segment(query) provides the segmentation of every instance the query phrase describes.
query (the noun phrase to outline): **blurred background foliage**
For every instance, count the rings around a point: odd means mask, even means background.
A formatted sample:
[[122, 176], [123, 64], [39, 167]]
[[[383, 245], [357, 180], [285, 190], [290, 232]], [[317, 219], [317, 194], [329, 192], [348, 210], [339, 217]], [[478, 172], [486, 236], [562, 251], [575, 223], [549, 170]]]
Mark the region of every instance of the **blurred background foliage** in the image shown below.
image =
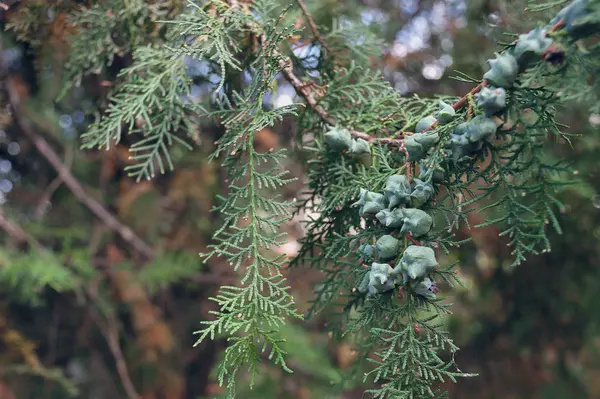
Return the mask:
[[[220, 128], [198, 120], [194, 151], [174, 149], [175, 170], [153, 180], [134, 183], [123, 170], [130, 163], [126, 142], [108, 151], [81, 151], [79, 137], [106, 104], [119, 70], [131, 64], [131, 47], [161, 33], [151, 22], [168, 17], [183, 7], [182, 1], [101, 0], [77, 1], [14, 0], [1, 2], [3, 83], [0, 113], [0, 217], [4, 245], [0, 248], [0, 399], [126, 398], [165, 399], [220, 397], [224, 391], [215, 383], [214, 367], [225, 343], [208, 341], [193, 349], [193, 334], [212, 306], [207, 297], [234, 277], [226, 263], [201, 264], [197, 254], [204, 250], [220, 219], [208, 211], [227, 184], [218, 164], [205, 162]], [[480, 374], [448, 388], [452, 397], [464, 399], [569, 398], [600, 398], [600, 267], [600, 165], [598, 161], [600, 115], [588, 115], [586, 104], [561, 111], [561, 121], [579, 136], [572, 145], [554, 145], [554, 155], [573, 161], [583, 182], [560, 193], [568, 205], [560, 220], [565, 234], [552, 236], [553, 250], [512, 269], [506, 241], [493, 227], [461, 232], [474, 240], [454, 253], [467, 286], [451, 294], [456, 314], [447, 321], [461, 350], [457, 360], [463, 370]], [[470, 86], [452, 79], [457, 70], [472, 76], [482, 76], [486, 60], [511, 33], [527, 31], [539, 20], [547, 21], [552, 12], [525, 12], [526, 0], [316, 0], [306, 1], [318, 25], [333, 31], [360, 22], [383, 40], [369, 55], [373, 67], [380, 69], [395, 88], [405, 95], [464, 94]], [[364, 387], [360, 379], [346, 380], [354, 355], [350, 343], [336, 340], [324, 333], [325, 315], [285, 327], [290, 363], [296, 373], [289, 375], [266, 363], [254, 389], [239, 392], [239, 398], [361, 398]], [[98, 39], [103, 45], [80, 52], [90, 59], [86, 70], [72, 70], [68, 57], [77, 23], [95, 24], [106, 19], [78, 21], [69, 16], [79, 7], [101, 6], [98, 12], [114, 13], [113, 25], [89, 31], [111, 33]], [[308, 310], [313, 286], [321, 276], [316, 270], [286, 269], [301, 311]], [[257, 145], [265, 149], [294, 146], [295, 121], [291, 119], [257, 135]], [[189, 67], [195, 78], [194, 96], [207, 96], [217, 82], [200, 62]], [[280, 250], [292, 258], [299, 249], [295, 240], [303, 235], [300, 214], [286, 226], [291, 242]], [[282, 80], [271, 98], [276, 106], [294, 102], [293, 89]], [[120, 21], [120, 7], [138, 7], [138, 21]], [[302, 155], [298, 153], [287, 166], [297, 178], [303, 175]], [[301, 178], [284, 195], [290, 198], [300, 196], [304, 184]], [[149, 247], [141, 251], [131, 250], [132, 234]], [[74, 80], [82, 83], [64, 91], [65, 82]], [[472, 225], [486, 216], [472, 213]], [[105, 218], [106, 214], [115, 215], [118, 225]]]

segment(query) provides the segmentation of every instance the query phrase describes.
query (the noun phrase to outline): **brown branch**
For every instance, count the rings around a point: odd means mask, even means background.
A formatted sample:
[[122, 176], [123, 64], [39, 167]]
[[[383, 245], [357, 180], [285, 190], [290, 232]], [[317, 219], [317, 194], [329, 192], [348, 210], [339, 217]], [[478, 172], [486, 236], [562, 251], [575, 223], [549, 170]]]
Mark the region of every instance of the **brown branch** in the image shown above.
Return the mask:
[[[279, 64], [282, 69], [282, 72], [287, 81], [294, 87], [296, 93], [302, 97], [313, 111], [319, 116], [322, 121], [331, 126], [336, 126], [337, 122], [329, 116], [328, 112], [320, 105], [314, 96], [309, 84], [302, 82], [294, 73], [292, 60], [278, 51], [275, 51], [274, 56], [279, 58]], [[389, 144], [400, 144], [401, 140], [393, 138], [379, 138], [371, 136], [366, 133], [358, 131], [350, 130], [353, 137], [363, 139], [370, 142], [377, 141]], [[303, 3], [299, 1], [300, 6], [307, 17], [312, 28], [316, 29], [312, 32], [318, 34], [314, 22], [304, 7]], [[228, 3], [233, 10], [240, 7], [238, 0], [228, 0]], [[266, 40], [264, 35], [259, 35], [264, 44]], [[256, 28], [252, 26], [250, 28]]]
[[130, 245], [137, 251], [150, 260], [154, 255], [154, 250], [127, 226], [123, 224], [109, 211], [105, 208], [96, 200], [87, 194], [84, 189], [78, 181], [61, 162], [57, 154], [43, 137], [33, 132], [26, 123], [19, 115], [18, 111], [15, 110], [18, 122], [23, 132], [34, 144], [37, 149], [53, 167], [64, 183], [79, 200], [110, 229], [122, 237], [122, 239]]
[[333, 58], [334, 54], [327, 45], [320, 34], [312, 17], [303, 1], [304, 0], [295, 0], [301, 9], [313, 34], [315, 38], [328, 53]]
[[548, 32], [548, 33], [552, 33], [563, 28], [565, 25], [565, 21], [561, 19], [555, 23]]
[[119, 343], [119, 339], [118, 332], [115, 320], [111, 317], [110, 323], [106, 328], [105, 336], [110, 350], [115, 360], [117, 370], [123, 386], [129, 399], [137, 399], [141, 398], [140, 394], [137, 391], [134, 386], [128, 371], [127, 364], [123, 352]]
[[[309, 85], [304, 83], [294, 74], [291, 59], [281, 54], [277, 54], [281, 57], [279, 63], [282, 68], [282, 72], [287, 81], [292, 85], [297, 93], [302, 97], [313, 111], [319, 116], [322, 121], [331, 126], [335, 126], [338, 124], [318, 102], [314, 97]], [[383, 144], [401, 145], [402, 139], [392, 137], [386, 138], [381, 138], [375, 137], [363, 132], [349, 129], [351, 135], [355, 138], [359, 138], [369, 142], [379, 142]]]
[[31, 236], [24, 231], [20, 226], [5, 216], [3, 208], [0, 206], [0, 228], [4, 230], [16, 243], [21, 244], [25, 243], [38, 251], [42, 251], [43, 249], [40, 243]]
[[123, 224], [109, 211], [105, 208], [96, 200], [87, 194], [84, 189], [78, 181], [61, 162], [57, 154], [43, 137], [33, 132], [22, 118], [15, 112], [21, 129], [25, 134], [34, 144], [37, 149], [46, 159], [56, 171], [64, 183], [79, 200], [95, 215], [107, 225], [107, 227], [122, 237], [122, 239], [130, 245], [137, 251], [149, 259], [154, 256], [154, 250], [127, 226]]
[[310, 86], [302, 82], [293, 72], [293, 65], [291, 59], [282, 54], [276, 54], [280, 56], [279, 65], [283, 68], [282, 72], [288, 82], [292, 85], [298, 94], [303, 97], [313, 111], [326, 123], [335, 127], [336, 123], [335, 120], [329, 116], [328, 112], [321, 106], [313, 96]]
[[[119, 338], [118, 325], [113, 315], [109, 316], [105, 314], [106, 323], [103, 318], [93, 307], [90, 310], [90, 314], [107, 342], [109, 349], [115, 361], [118, 374], [126, 394], [129, 399], [140, 399], [141, 397], [134, 385], [130, 376], [124, 354], [119, 342]], [[89, 297], [91, 303], [99, 303], [99, 299], [94, 289], [87, 288], [85, 291]]]
[[[314, 97], [308, 85], [302, 83], [293, 72], [291, 61], [289, 57], [284, 57], [280, 63], [283, 68], [283, 73], [287, 80], [295, 89], [297, 93], [303, 97], [308, 104], [323, 121], [328, 124], [334, 126], [336, 125], [335, 121], [322, 106], [320, 106]], [[380, 138], [374, 137], [362, 132], [351, 130], [352, 137], [360, 138], [370, 142], [376, 141], [385, 144], [393, 144], [402, 147], [403, 139], [399, 138]], [[488, 85], [488, 81], [483, 81], [454, 103], [452, 106], [455, 111], [462, 109], [468, 102], [469, 97], [481, 91], [484, 87]], [[320, 42], [325, 45], [321, 40], [315, 24], [302, 1], [303, 0], [296, 0], [307, 19], [313, 33]], [[560, 19], [547, 33], [554, 32], [564, 27], [564, 21]], [[431, 126], [423, 131], [428, 131], [433, 129], [439, 124], [436, 120]], [[407, 132], [400, 132], [401, 136]]]
[[[309, 106], [320, 118], [325, 123], [332, 126], [337, 126], [336, 122], [323, 107], [319, 105], [308, 85], [302, 82], [293, 72], [293, 65], [291, 59], [279, 53], [280, 59], [279, 63], [282, 68], [283, 75], [294, 88], [297, 93], [304, 99]], [[385, 144], [399, 145], [400, 149], [403, 145], [404, 139], [397, 137], [411, 132], [401, 132], [390, 138], [377, 138], [361, 131], [350, 130], [353, 137], [363, 139], [369, 142], [379, 142]], [[460, 110], [467, 104], [469, 95], [474, 95], [483, 89], [488, 83], [484, 80], [452, 105], [454, 110]], [[325, 46], [324, 42], [320, 41], [320, 36], [316, 27], [302, 0], [296, 0], [302, 10], [315, 37]], [[564, 26], [564, 21], [559, 21], [550, 29], [548, 33], [556, 31]], [[240, 5], [234, 0], [229, 0], [229, 3], [232, 8], [236, 8]], [[439, 124], [436, 120], [426, 131], [433, 129]]]
[[[37, 206], [35, 214], [38, 219], [41, 219], [44, 214], [47, 205], [58, 188], [62, 185], [63, 181], [61, 177], [57, 176], [49, 185], [41, 196]], [[65, 169], [70, 170], [73, 162], [74, 154], [72, 147], [68, 147], [66, 153], [64, 161]]]

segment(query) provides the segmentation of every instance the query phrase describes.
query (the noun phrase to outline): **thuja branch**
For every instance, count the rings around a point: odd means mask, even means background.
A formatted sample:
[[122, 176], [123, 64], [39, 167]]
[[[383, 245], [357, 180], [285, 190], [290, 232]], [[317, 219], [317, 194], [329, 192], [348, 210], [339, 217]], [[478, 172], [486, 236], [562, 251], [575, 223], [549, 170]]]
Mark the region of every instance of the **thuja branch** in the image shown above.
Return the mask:
[[[309, 223], [307, 244], [311, 250], [321, 250], [333, 266], [319, 259], [311, 260], [312, 264], [343, 281], [327, 280], [319, 291], [320, 308], [335, 302], [330, 298], [345, 290], [349, 292], [348, 303], [340, 304], [346, 313], [357, 307], [359, 315], [349, 326], [352, 333], [370, 332], [366, 353], [375, 351], [375, 382], [386, 380], [386, 384], [369, 391], [376, 398], [408, 398], [439, 397], [432, 387], [439, 382], [469, 376], [456, 368], [453, 354], [458, 350], [437, 319], [451, 311], [438, 297], [438, 282], [456, 279], [450, 267], [440, 268], [434, 249], [463, 244], [453, 237], [452, 230], [475, 202], [490, 199], [491, 203], [478, 207], [486, 211], [499, 206], [499, 216], [485, 223], [507, 225], [501, 235], [510, 236], [516, 265], [529, 253], [537, 253], [537, 245], [549, 246], [545, 225], [552, 223], [560, 232], [553, 208], [560, 203], [554, 193], [563, 183], [555, 178], [567, 169], [560, 163], [550, 163], [545, 159], [540, 141], [550, 132], [561, 134], [553, 112], [562, 100], [555, 93], [564, 89], [565, 82], [552, 78], [557, 72], [551, 69], [555, 61], [548, 58], [549, 52], [557, 51], [556, 41], [575, 52], [574, 41], [600, 32], [600, 22], [592, 18], [585, 1], [577, 0], [564, 9], [545, 27], [539, 27], [522, 36], [488, 62], [490, 67], [479, 84], [451, 105], [441, 101], [436, 115], [420, 113], [419, 99], [410, 104], [405, 129], [414, 127], [414, 133], [396, 139], [406, 154], [396, 154], [362, 144], [380, 140], [363, 138], [337, 124], [330, 114], [336, 110], [321, 108], [310, 92], [301, 87], [299, 93], [330, 130], [323, 135], [325, 145], [312, 150], [321, 156], [309, 173], [313, 208], [321, 217]], [[347, 157], [359, 154], [373, 155], [373, 165], [349, 161]], [[474, 195], [469, 185], [485, 183], [483, 195]], [[523, 116], [526, 109], [536, 114], [538, 120], [525, 123]], [[418, 162], [420, 174], [412, 180], [409, 173]], [[356, 182], [361, 187], [358, 201], [351, 205], [350, 199], [356, 198]], [[486, 156], [489, 161], [483, 170], [478, 166]], [[423, 316], [424, 311], [433, 310], [436, 316]], [[442, 353], [451, 354], [450, 360], [442, 360]], [[573, 57], [562, 60], [567, 68]], [[551, 35], [562, 28], [567, 34]], [[437, 200], [443, 186], [446, 194]]]
[[235, 271], [240, 270], [241, 278], [238, 286], [222, 286], [213, 300], [218, 304], [218, 310], [209, 312], [216, 318], [202, 322], [203, 328], [195, 333], [199, 335], [197, 344], [208, 338], [213, 339], [218, 335], [225, 335], [229, 344], [217, 372], [220, 384], [227, 383], [230, 398], [235, 396], [236, 373], [247, 365], [253, 382], [262, 353], [268, 353], [268, 359], [286, 371], [292, 372], [286, 363], [286, 354], [281, 343], [280, 328], [289, 318], [302, 318], [295, 310], [294, 300], [289, 292], [290, 288], [280, 270], [287, 262], [286, 255], [273, 255], [265, 250], [283, 245], [285, 233], [280, 232], [280, 226], [288, 220], [292, 203], [271, 192], [295, 180], [286, 176], [287, 172], [279, 168], [286, 156], [284, 150], [260, 152], [254, 147], [256, 132], [271, 126], [285, 115], [295, 113], [295, 106], [267, 110], [263, 105], [263, 98], [276, 74], [281, 71], [280, 54], [276, 47], [291, 34], [292, 29], [279, 27], [281, 19], [264, 12], [259, 3], [251, 5], [230, 1], [226, 3], [215, 3], [231, 24], [237, 24], [240, 32], [250, 31], [260, 41], [251, 72], [253, 83], [225, 97], [223, 106], [217, 113], [226, 132], [216, 143], [217, 147], [210, 159], [222, 156], [222, 163], [228, 174], [228, 193], [215, 208], [223, 217], [222, 226], [212, 235], [216, 243], [209, 246], [209, 252], [201, 255], [205, 261], [218, 257], [224, 257]]
[[[292, 60], [288, 57], [284, 55], [275, 47], [272, 51], [273, 56], [278, 59], [282, 74], [295, 90], [297, 94], [303, 98], [311, 109], [316, 113], [323, 122], [331, 126], [335, 126], [338, 124], [318, 102], [311, 89], [312, 82], [308, 84], [301, 81], [299, 77], [294, 73]], [[393, 144], [400, 145], [402, 142], [394, 138], [377, 138], [363, 132], [354, 130], [350, 130], [352, 136], [370, 142], [380, 142], [384, 144]], [[302, 0], [297, 1], [302, 10], [315, 37], [328, 52], [332, 56], [334, 55], [328, 48], [318, 31], [312, 17], [308, 11]], [[259, 36], [263, 42], [267, 39], [256, 22], [250, 20], [249, 27], [253, 33]], [[229, 0], [228, 3], [232, 9], [237, 9], [241, 6], [237, 1]]]
[[[318, 102], [313, 95], [310, 84], [303, 83], [295, 74], [293, 70], [293, 65], [290, 58], [281, 55], [280, 64], [282, 68], [282, 72], [286, 79], [294, 88], [297, 94], [303, 98], [311, 109], [315, 112], [324, 123], [331, 126], [337, 126], [338, 124]], [[402, 140], [394, 137], [384, 138], [375, 137], [360, 131], [349, 129], [349, 131], [352, 137], [362, 139], [368, 142], [378, 142], [384, 144], [390, 144], [401, 145]]]
[[[329, 114], [327, 110], [320, 105], [315, 97], [311, 88], [312, 85], [301, 81], [295, 74], [293, 70], [293, 65], [290, 58], [281, 55], [280, 65], [286, 79], [294, 88], [297, 94], [301, 96], [312, 110], [316, 113], [323, 122], [331, 126], [337, 126], [338, 124]], [[402, 136], [412, 135], [412, 132], [398, 132], [392, 137], [383, 138], [370, 135], [364, 132], [348, 129], [352, 137], [362, 139], [368, 142], [375, 142], [383, 144], [394, 145], [403, 148], [403, 141]], [[322, 38], [311, 15], [302, 0], [296, 0], [301, 9], [314, 36], [330, 55], [333, 55]], [[454, 111], [460, 111], [468, 102], [468, 98], [475, 95], [490, 83], [484, 80], [451, 105]], [[558, 30], [564, 27], [564, 21], [561, 19], [554, 24], [547, 32], [549, 34]], [[436, 120], [428, 127], [422, 130], [422, 132], [434, 130], [440, 122]], [[516, 45], [519, 40], [515, 40], [511, 45]]]
[[[484, 87], [488, 85], [488, 82], [484, 79], [483, 81], [472, 89], [466, 94], [454, 103], [452, 104], [452, 108], [456, 111], [461, 110], [466, 104], [467, 106], [469, 96], [473, 96], [481, 91]], [[558, 31], [564, 27], [564, 22], [562, 19], [557, 22], [548, 30], [548, 34]], [[423, 131], [428, 131], [433, 129], [440, 123], [437, 120], [426, 129]], [[513, 47], [518, 43], [518, 39], [512, 42]], [[544, 53], [542, 56], [546, 55]]]

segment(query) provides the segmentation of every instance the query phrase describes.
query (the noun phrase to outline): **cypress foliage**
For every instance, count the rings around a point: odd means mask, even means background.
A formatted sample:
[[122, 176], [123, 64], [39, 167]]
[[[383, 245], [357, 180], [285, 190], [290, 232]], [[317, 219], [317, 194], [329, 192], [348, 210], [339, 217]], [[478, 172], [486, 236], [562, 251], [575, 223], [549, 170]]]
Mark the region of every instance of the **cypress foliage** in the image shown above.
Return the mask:
[[[307, 316], [334, 309], [329, 327], [336, 336], [352, 336], [359, 352], [358, 362], [369, 361], [372, 370], [364, 380], [380, 383], [366, 392], [377, 398], [443, 398], [437, 384], [467, 376], [453, 361], [458, 348], [445, 330], [443, 318], [452, 311], [439, 292], [460, 282], [452, 264], [445, 264], [445, 254], [466, 242], [455, 239], [454, 231], [467, 221], [467, 213], [486, 211], [492, 215], [480, 226], [499, 225], [512, 250], [515, 267], [529, 256], [549, 251], [548, 229], [561, 232], [557, 211], [564, 208], [556, 193], [574, 182], [569, 165], [547, 152], [550, 141], [572, 140], [556, 119], [556, 110], [574, 101], [590, 103], [592, 112], [598, 112], [597, 86], [592, 78], [599, 73], [600, 45], [583, 41], [600, 31], [600, 0], [576, 0], [566, 5], [550, 20], [501, 48], [482, 77], [458, 76], [475, 87], [463, 97], [401, 97], [367, 61], [378, 52], [380, 41], [356, 25], [339, 24], [320, 34], [302, 1], [289, 7], [275, 0], [189, 2], [179, 10], [162, 10], [158, 2], [147, 8], [136, 1], [112, 1], [105, 5], [116, 13], [96, 8], [75, 10], [72, 21], [78, 28], [69, 60], [69, 84], [78, 83], [82, 76], [102, 68], [119, 52], [133, 52], [133, 63], [118, 75], [119, 84], [99, 120], [83, 135], [84, 148], [107, 148], [129, 136], [131, 157], [137, 162], [126, 169], [136, 179], [150, 179], [175, 167], [171, 154], [175, 144], [192, 150], [193, 121], [210, 117], [225, 128], [210, 159], [227, 171], [229, 189], [215, 209], [223, 220], [203, 261], [222, 256], [240, 276], [239, 285], [223, 286], [213, 299], [219, 307], [197, 332], [198, 342], [224, 335], [229, 343], [219, 368], [219, 380], [234, 398], [236, 373], [246, 366], [256, 375], [262, 354], [289, 372], [278, 329], [292, 318], [300, 318], [281, 269], [288, 263], [284, 256], [273, 256], [270, 251], [285, 242], [279, 227], [289, 218], [294, 207], [317, 216], [307, 221], [301, 252], [291, 265], [318, 269], [325, 272]], [[296, 116], [299, 126], [298, 147], [308, 159], [306, 173], [308, 191], [296, 204], [282, 199], [279, 189], [292, 181], [284, 167], [285, 151], [257, 151], [255, 133], [289, 116]], [[204, 62], [213, 78], [211, 100], [200, 105], [191, 98], [190, 59]], [[279, 74], [291, 84], [305, 103], [275, 108], [265, 98], [274, 91]], [[315, 37], [308, 52], [294, 52], [289, 40], [297, 34], [295, 20], [305, 18]], [[131, 27], [118, 44], [109, 34], [121, 25]], [[26, 38], [30, 26], [22, 22], [11, 26]], [[538, 11], [558, 5], [554, 2], [531, 6]]]

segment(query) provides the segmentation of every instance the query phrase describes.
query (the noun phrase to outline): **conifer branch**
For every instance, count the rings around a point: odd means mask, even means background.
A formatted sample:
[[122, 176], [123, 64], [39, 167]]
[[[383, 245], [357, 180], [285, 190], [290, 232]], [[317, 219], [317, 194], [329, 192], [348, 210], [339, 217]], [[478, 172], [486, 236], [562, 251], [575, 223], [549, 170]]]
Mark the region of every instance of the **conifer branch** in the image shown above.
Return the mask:
[[[483, 79], [464, 79], [475, 86], [463, 97], [431, 99], [401, 97], [382, 76], [352, 62], [345, 68], [308, 64], [309, 56], [289, 56], [279, 47], [299, 30], [278, 25], [285, 19], [277, 1], [214, 0], [200, 5], [190, 0], [190, 7], [169, 26], [175, 45], [154, 51], [136, 49], [129, 84], [113, 100], [107, 121], [86, 134], [89, 146], [108, 145], [112, 138], [119, 139], [123, 125], [133, 126], [142, 118], [149, 136], [131, 149], [142, 153], [139, 177], [153, 178], [155, 160], [163, 171], [162, 158], [171, 166], [167, 145], [184, 126], [179, 122], [154, 128], [155, 122], [165, 121], [164, 114], [145, 112], [153, 107], [161, 112], [165, 90], [174, 107], [165, 111], [171, 117], [201, 110], [204, 115], [216, 117], [225, 128], [210, 159], [220, 159], [229, 176], [227, 194], [214, 209], [222, 214], [222, 225], [214, 233], [214, 242], [201, 258], [223, 257], [235, 271], [243, 269], [240, 283], [222, 286], [213, 299], [219, 306], [212, 321], [202, 321], [198, 342], [225, 334], [229, 343], [217, 372], [220, 384], [226, 380], [232, 397], [235, 393], [236, 372], [248, 364], [253, 377], [261, 354], [268, 351], [273, 362], [290, 372], [277, 330], [286, 318], [298, 316], [281, 268], [288, 260], [263, 250], [283, 244], [280, 227], [288, 218], [291, 203], [270, 192], [290, 182], [279, 168], [286, 155], [281, 151], [260, 153], [254, 146], [255, 133], [296, 112], [296, 105], [270, 108], [263, 103], [265, 93], [272, 91], [271, 81], [281, 73], [305, 104], [307, 111], [299, 120], [299, 131], [328, 132], [304, 149], [315, 157], [308, 162], [309, 194], [301, 206], [320, 215], [309, 221], [300, 256], [328, 275], [318, 290], [313, 311], [338, 305], [336, 328], [366, 337], [361, 353], [378, 356], [372, 375], [388, 383], [370, 391], [377, 398], [408, 398], [439, 397], [433, 386], [441, 381], [468, 376], [456, 367], [453, 356], [457, 349], [439, 319], [450, 312], [450, 305], [440, 302], [436, 281], [458, 282], [449, 265], [440, 271], [435, 250], [462, 245], [450, 232], [466, 220], [476, 201], [490, 200], [478, 210], [498, 210], [483, 224], [503, 224], [518, 264], [542, 245], [549, 251], [546, 224], [560, 231], [554, 208], [560, 203], [555, 190], [567, 184], [557, 179], [569, 169], [563, 163], [548, 161], [541, 147], [549, 131], [564, 138], [555, 119], [555, 108], [567, 98], [555, 95], [565, 87], [547, 54], [551, 42], [566, 44], [565, 59], [578, 61], [575, 47], [564, 39], [598, 29], [592, 17], [586, 19], [585, 1], [575, 0], [576, 7], [562, 11], [550, 24], [533, 30], [496, 55]], [[183, 55], [209, 63], [209, 73], [221, 76], [216, 95], [207, 102], [217, 111], [189, 105], [183, 101], [190, 82], [172, 83], [186, 73]], [[350, 52], [367, 58], [374, 53], [354, 48], [352, 37], [335, 28], [327, 35], [321, 35], [303, 0], [296, 0], [317, 46], [331, 58], [344, 55], [331, 52], [324, 39], [341, 37]], [[533, 109], [538, 119], [530, 125], [523, 122], [524, 109]], [[230, 70], [250, 76], [246, 83], [228, 79]], [[303, 81], [312, 69], [320, 71], [319, 79]], [[484, 182], [483, 195], [473, 194], [472, 186]], [[568, 34], [547, 36], [564, 26]], [[313, 88], [325, 81], [323, 93]], [[585, 98], [578, 91], [569, 98]], [[133, 74], [142, 66], [146, 73]], [[252, 63], [245, 56], [252, 51]], [[238, 40], [249, 35], [252, 40]]]
[[[303, 83], [293, 71], [293, 64], [291, 59], [283, 54], [276, 48], [272, 54], [279, 59], [279, 64], [282, 69], [281, 71], [286, 79], [300, 96], [305, 100], [308, 105], [320, 118], [325, 123], [331, 126], [335, 126], [338, 124], [318, 102], [310, 88], [311, 84]], [[350, 132], [353, 137], [362, 139], [369, 142], [379, 142], [383, 144], [394, 144], [400, 146], [403, 141], [396, 138], [379, 138], [360, 131], [350, 130]], [[298, 3], [307, 19], [316, 38], [326, 47], [319, 34], [315, 24], [302, 1], [299, 0]], [[228, 0], [229, 6], [233, 9], [240, 7], [238, 1]], [[255, 23], [251, 23], [250, 28], [256, 30]], [[259, 35], [264, 42], [266, 39], [260, 32]], [[328, 50], [330, 55], [334, 54]]]
[[[304, 83], [294, 74], [291, 59], [282, 55], [280, 63], [283, 74], [296, 91], [307, 103], [314, 112], [320, 117], [322, 121], [331, 126], [337, 126], [336, 122], [329, 114], [318, 102], [314, 97], [309, 84]], [[404, 141], [401, 136], [413, 134], [410, 132], [400, 132], [389, 138], [380, 138], [372, 136], [366, 133], [354, 130], [350, 130], [351, 135], [355, 138], [359, 138], [369, 142], [378, 142], [382, 144], [393, 144], [402, 147]], [[452, 104], [452, 108], [456, 111], [460, 110], [467, 104], [469, 96], [475, 95], [489, 84], [484, 80], [466, 94]], [[326, 48], [325, 44], [322, 40], [317, 28], [302, 0], [296, 0], [304, 14], [315, 37]], [[560, 29], [564, 26], [564, 21], [560, 20], [549, 29], [548, 33], [554, 32]], [[436, 121], [422, 132], [433, 130], [440, 123]], [[513, 44], [516, 44], [518, 40], [514, 40]], [[329, 50], [329, 54], [333, 54]]]
[[[463, 108], [468, 102], [469, 96], [472, 96], [478, 93], [485, 87], [488, 85], [488, 81], [484, 80], [483, 81], [454, 103], [452, 104], [452, 108], [457, 111]], [[564, 20], [559, 20], [548, 30], [548, 34], [554, 32], [564, 27]], [[428, 128], [423, 131], [429, 131], [435, 128], [440, 122], [436, 121]], [[518, 39], [512, 42], [513, 45], [517, 43]]]
[[[291, 59], [280, 54], [280, 59], [279, 63], [282, 68], [282, 72], [288, 82], [293, 86], [295, 90], [306, 102], [309, 106], [320, 118], [323, 122], [333, 127], [339, 125], [318, 102], [313, 95], [313, 92], [310, 88], [310, 84], [303, 83], [294, 73]], [[352, 137], [362, 139], [368, 142], [378, 142], [382, 144], [394, 144], [399, 146], [402, 144], [402, 140], [394, 137], [388, 138], [381, 138], [375, 137], [363, 132], [349, 129]]]
[[[451, 311], [437, 296], [436, 278], [448, 282], [454, 277], [449, 268], [440, 272], [433, 248], [461, 245], [454, 238], [432, 228], [439, 215], [448, 221], [442, 228], [450, 233], [465, 217], [469, 205], [497, 194], [501, 197], [479, 210], [497, 208], [499, 215], [488, 219], [484, 224], [506, 224], [500, 235], [508, 236], [518, 265], [530, 253], [537, 254], [539, 244], [550, 250], [545, 228], [549, 224], [561, 232], [553, 207], [562, 206], [554, 191], [568, 184], [555, 178], [569, 169], [561, 162], [548, 162], [541, 151], [542, 139], [550, 130], [561, 136], [554, 114], [558, 100], [554, 90], [563, 90], [563, 81], [548, 90], [537, 80], [533, 86], [527, 83], [534, 73], [549, 67], [544, 51], [556, 40], [547, 36], [566, 25], [559, 16], [569, 14], [568, 34], [573, 35], [576, 28], [583, 37], [598, 29], [598, 23], [585, 18], [584, 1], [576, 0], [576, 7], [564, 10], [549, 26], [533, 29], [489, 61], [490, 68], [481, 81], [465, 95], [449, 104], [442, 102], [435, 117], [429, 107], [416, 107], [419, 112], [404, 118], [406, 127], [415, 126], [416, 136], [404, 134], [402, 149], [407, 151], [391, 161], [389, 153], [378, 149], [358, 149], [372, 157], [374, 164], [362, 169], [352, 159], [356, 144], [343, 129], [332, 129], [324, 135], [325, 145], [309, 149], [320, 154], [309, 172], [310, 198], [302, 205], [320, 214], [319, 219], [309, 221], [302, 255], [308, 263], [326, 273], [328, 277], [318, 289], [313, 310], [319, 311], [327, 306], [340, 307], [335, 316], [341, 319], [350, 317], [350, 311], [357, 307], [359, 315], [348, 327], [350, 333], [371, 334], [367, 343], [362, 346], [366, 355], [376, 353], [375, 382], [385, 379], [387, 383], [368, 391], [377, 399], [439, 397], [433, 388], [436, 383], [472, 375], [459, 371], [454, 362], [454, 353], [458, 350], [437, 318]], [[341, 101], [325, 99], [329, 107], [316, 113], [326, 124], [338, 107], [362, 102], [340, 96]], [[535, 109], [537, 122], [526, 124], [521, 116], [524, 109]], [[481, 180], [485, 181], [484, 194], [475, 196], [469, 186]], [[492, 159], [484, 172], [479, 170], [480, 159]], [[413, 179], [410, 172], [418, 161], [421, 173]], [[339, 113], [354, 123], [353, 113]], [[448, 193], [436, 202], [442, 186]], [[435, 316], [423, 316], [424, 312], [434, 309]], [[351, 207], [360, 207], [358, 214], [352, 215]], [[333, 331], [346, 328], [343, 324], [332, 327]], [[501, 143], [504, 136], [511, 137], [506, 144]], [[508, 127], [509, 116], [516, 121]], [[343, 291], [349, 294], [338, 302]], [[367, 270], [356, 267], [363, 262]], [[457, 113], [468, 105], [469, 111]], [[451, 357], [442, 361], [442, 354]], [[414, 230], [419, 224], [423, 230]]]

